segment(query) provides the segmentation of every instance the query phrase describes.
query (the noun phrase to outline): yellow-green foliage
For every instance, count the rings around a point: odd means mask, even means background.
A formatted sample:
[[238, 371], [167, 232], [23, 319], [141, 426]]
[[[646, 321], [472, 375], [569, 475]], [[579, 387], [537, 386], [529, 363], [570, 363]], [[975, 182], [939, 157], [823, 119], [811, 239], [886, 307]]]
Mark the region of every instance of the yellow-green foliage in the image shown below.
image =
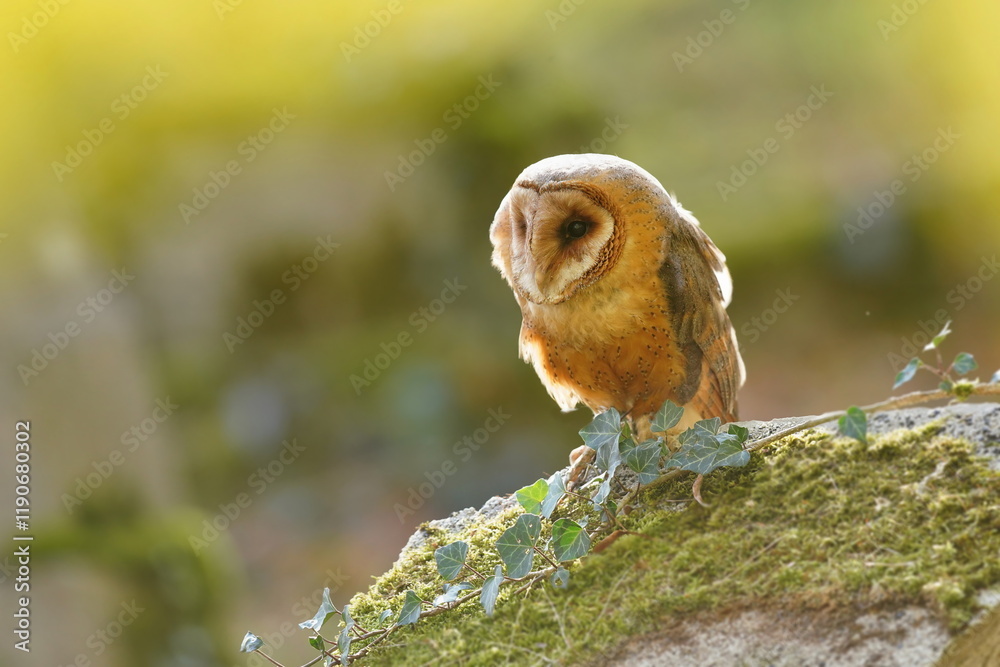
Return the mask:
[[[474, 602], [398, 630], [373, 656], [376, 664], [435, 664], [490, 665], [502, 660], [529, 663], [541, 656], [567, 664], [586, 662], [614, 649], [625, 637], [664, 627], [663, 618], [672, 613], [763, 605], [795, 608], [832, 605], [919, 602], [935, 606], [955, 628], [965, 623], [976, 609], [975, 593], [1000, 581], [1000, 475], [973, 456], [968, 442], [935, 435], [939, 427], [931, 424], [915, 431], [900, 431], [873, 439], [870, 445], [813, 431], [788, 439], [764, 453], [756, 453], [747, 468], [719, 470], [707, 478], [702, 491], [711, 508], [689, 503], [683, 512], [664, 500], [690, 497], [690, 478], [659, 487], [641, 502], [652, 509], [635, 511], [623, 522], [643, 536], [626, 536], [572, 567], [569, 590], [557, 591], [547, 584], [513, 597], [515, 586], [505, 585], [492, 620]], [[397, 614], [404, 590], [411, 587], [426, 600], [441, 591], [432, 550], [460, 538], [470, 542], [470, 564], [484, 572], [500, 561], [491, 545], [518, 513], [513, 511], [459, 534], [433, 535], [425, 547], [409, 554], [351, 604], [360, 624], [372, 630], [378, 612], [389, 607]]]

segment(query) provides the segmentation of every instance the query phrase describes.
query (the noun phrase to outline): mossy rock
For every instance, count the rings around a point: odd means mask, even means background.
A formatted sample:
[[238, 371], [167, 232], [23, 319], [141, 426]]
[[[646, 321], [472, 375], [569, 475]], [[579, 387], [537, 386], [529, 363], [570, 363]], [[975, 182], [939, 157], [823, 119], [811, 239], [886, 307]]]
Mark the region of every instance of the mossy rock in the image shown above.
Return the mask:
[[[502, 587], [494, 617], [487, 617], [475, 601], [397, 629], [385, 643], [354, 664], [390, 665], [599, 664], [932, 665], [961, 632], [982, 630], [1000, 618], [977, 624], [1000, 588], [1000, 473], [996, 448], [1000, 437], [1000, 404], [981, 404], [890, 412], [872, 419], [868, 445], [818, 429], [788, 438], [754, 455], [746, 468], [719, 470], [707, 477], [701, 491], [710, 508], [691, 503], [691, 476], [653, 489], [623, 521], [627, 533], [599, 552], [569, 565], [570, 583], [563, 591], [543, 582], [517, 593], [514, 584]], [[448, 520], [424, 525], [388, 572], [350, 602], [353, 615], [366, 630], [379, 627], [379, 613], [390, 609], [395, 620], [407, 589], [429, 601], [442, 591], [433, 550], [458, 539], [470, 544], [469, 564], [487, 574], [499, 560], [493, 543], [522, 510], [510, 499], [492, 499], [481, 512], [465, 511]], [[579, 513], [586, 509], [579, 504], [564, 511]]]

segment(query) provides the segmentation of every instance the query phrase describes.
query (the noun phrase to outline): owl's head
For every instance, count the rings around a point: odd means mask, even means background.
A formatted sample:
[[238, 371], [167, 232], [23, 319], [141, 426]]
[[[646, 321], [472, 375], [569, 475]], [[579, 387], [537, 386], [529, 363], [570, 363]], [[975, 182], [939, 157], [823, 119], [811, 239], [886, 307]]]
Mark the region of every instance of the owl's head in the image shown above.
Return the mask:
[[490, 230], [494, 263], [519, 297], [535, 304], [559, 304], [593, 284], [615, 268], [626, 242], [627, 209], [637, 204], [654, 209], [673, 201], [655, 178], [632, 162], [614, 156], [599, 154], [569, 154], [547, 158], [528, 167], [519, 176], [498, 209]]

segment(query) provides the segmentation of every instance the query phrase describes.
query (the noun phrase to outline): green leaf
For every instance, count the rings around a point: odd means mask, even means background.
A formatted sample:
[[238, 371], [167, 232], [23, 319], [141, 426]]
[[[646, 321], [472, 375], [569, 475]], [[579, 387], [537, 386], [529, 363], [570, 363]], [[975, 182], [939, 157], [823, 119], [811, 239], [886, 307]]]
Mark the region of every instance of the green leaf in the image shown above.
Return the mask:
[[591, 497], [591, 500], [595, 509], [598, 509], [602, 503], [603, 504], [610, 494], [610, 488], [612, 476], [604, 472], [603, 475], [602, 480], [597, 489]]
[[321, 605], [313, 618], [300, 623], [299, 627], [303, 629], [312, 630], [318, 634], [323, 626], [329, 619], [334, 614], [340, 613], [330, 600], [330, 592], [329, 588], [324, 588]]
[[749, 429], [736, 424], [729, 424], [728, 433], [729, 433], [737, 437], [738, 441], [741, 446], [750, 440]]
[[993, 383], [1000, 383], [1000, 370], [997, 370], [993, 376], [991, 378], [990, 382]]
[[542, 502], [544, 501], [548, 492], [548, 482], [544, 479], [539, 479], [534, 484], [522, 488], [515, 492], [515, 496], [517, 500], [525, 510], [530, 513], [540, 514]]
[[355, 621], [351, 616], [349, 610], [349, 605], [345, 605], [345, 606], [341, 612], [341, 615], [344, 622], [348, 627], [355, 625]]
[[744, 449], [739, 439], [736, 435], [729, 433], [720, 433], [715, 436], [717, 444], [716, 458], [713, 469], [721, 467], [743, 467], [750, 461], [750, 453]]
[[594, 464], [600, 471], [608, 471], [612, 476], [621, 462], [621, 453], [618, 442], [616, 441], [601, 446], [597, 451]]
[[552, 538], [551, 542], [552, 550], [557, 560], [561, 562], [581, 558], [590, 551], [591, 541], [589, 536], [581, 525], [568, 518], [562, 518], [554, 522], [552, 528]]
[[919, 358], [913, 357], [907, 364], [897, 375], [893, 387], [893, 391], [913, 378], [916, 372], [923, 364]]
[[581, 429], [579, 433], [588, 447], [598, 450], [603, 446], [610, 444], [617, 446], [619, 436], [621, 432], [621, 416], [617, 409], [612, 408], [595, 416], [591, 423]]
[[458, 577], [464, 566], [468, 553], [469, 545], [463, 541], [457, 541], [438, 548], [435, 552], [435, 558], [439, 574], [446, 580], [452, 580]]
[[435, 598], [433, 602], [433, 606], [440, 606], [457, 601], [460, 593], [465, 590], [470, 590], [473, 586], [467, 582], [463, 582], [458, 584], [451, 584], [445, 583], [443, 586], [443, 593]]
[[861, 409], [855, 406], [851, 406], [847, 411], [845, 415], [838, 420], [838, 431], [844, 436], [856, 439], [867, 444], [866, 433], [867, 435], [867, 416]]
[[606, 516], [608, 521], [609, 521], [618, 514], [618, 505], [614, 500], [608, 499], [603, 503], [602, 508], [603, 516]]
[[963, 375], [976, 369], [978, 365], [974, 358], [971, 354], [962, 352], [957, 355], [951, 367], [960, 375]]
[[569, 579], [570, 576], [568, 571], [563, 567], [559, 567], [552, 575], [550, 578], [550, 582], [555, 589], [564, 589], [568, 587]]
[[496, 542], [496, 547], [507, 569], [507, 576], [514, 579], [518, 579], [528, 574], [531, 570], [534, 558], [534, 546], [540, 532], [541, 521], [539, 516], [532, 514], [522, 514], [517, 519], [514, 526], [506, 530]]
[[627, 466], [638, 474], [638, 480], [641, 485], [649, 484], [659, 476], [659, 461], [662, 452], [659, 440], [650, 439], [624, 453], [624, 461]]
[[922, 349], [925, 351], [929, 351], [937, 348], [951, 332], [950, 325], [952, 320], [948, 320], [941, 331]]
[[954, 388], [954, 384], [949, 380], [944, 380], [939, 383], [938, 388], [944, 391], [948, 392], [952, 392]]
[[417, 596], [415, 592], [408, 589], [405, 593], [405, 599], [396, 623], [400, 626], [416, 623], [420, 616], [421, 610], [422, 599]]
[[320, 651], [325, 651], [325, 642], [321, 637], [317, 635], [318, 636], [310, 636], [308, 639], [310, 646]]
[[552, 475], [547, 481], [548, 490], [545, 497], [540, 506], [540, 512], [543, 517], [550, 518], [553, 511], [566, 492], [565, 480], [562, 474], [557, 472]]
[[247, 632], [241, 644], [240, 652], [251, 653], [256, 651], [261, 648], [264, 644], [263, 640], [251, 632]]
[[353, 638], [350, 633], [351, 626], [348, 626], [342, 629], [338, 637], [338, 648], [344, 664], [346, 665], [350, 651], [351, 643]]
[[480, 602], [487, 616], [493, 616], [495, 606], [497, 599], [500, 585], [504, 578], [503, 571], [501, 565], [495, 565], [494, 574], [486, 579], [482, 587], [480, 595]]
[[718, 428], [718, 424], [704, 422], [721, 421], [716, 418], [712, 420], [704, 420], [682, 433], [679, 439], [682, 447], [665, 462], [665, 467], [676, 467], [702, 474], [706, 474], [720, 467], [727, 466], [740, 467], [746, 465], [750, 459], [749, 453], [743, 449], [738, 437], [730, 433], [713, 433], [712, 430]]
[[684, 408], [677, 406], [672, 400], [667, 400], [656, 413], [652, 421], [651, 430], [654, 432], [665, 432], [674, 427], [680, 420], [683, 414]]
[[393, 614], [391, 609], [384, 609], [380, 614], [378, 618], [378, 624], [380, 625]]

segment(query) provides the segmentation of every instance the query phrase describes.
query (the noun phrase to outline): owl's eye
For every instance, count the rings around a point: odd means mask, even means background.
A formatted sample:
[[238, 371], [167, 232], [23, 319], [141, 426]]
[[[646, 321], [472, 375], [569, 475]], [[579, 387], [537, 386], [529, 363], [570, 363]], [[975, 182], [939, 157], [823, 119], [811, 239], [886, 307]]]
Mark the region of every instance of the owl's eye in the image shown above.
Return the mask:
[[568, 222], [565, 227], [565, 232], [568, 238], [574, 239], [578, 239], [583, 237], [589, 229], [590, 223], [586, 221], [578, 219], [573, 219]]

